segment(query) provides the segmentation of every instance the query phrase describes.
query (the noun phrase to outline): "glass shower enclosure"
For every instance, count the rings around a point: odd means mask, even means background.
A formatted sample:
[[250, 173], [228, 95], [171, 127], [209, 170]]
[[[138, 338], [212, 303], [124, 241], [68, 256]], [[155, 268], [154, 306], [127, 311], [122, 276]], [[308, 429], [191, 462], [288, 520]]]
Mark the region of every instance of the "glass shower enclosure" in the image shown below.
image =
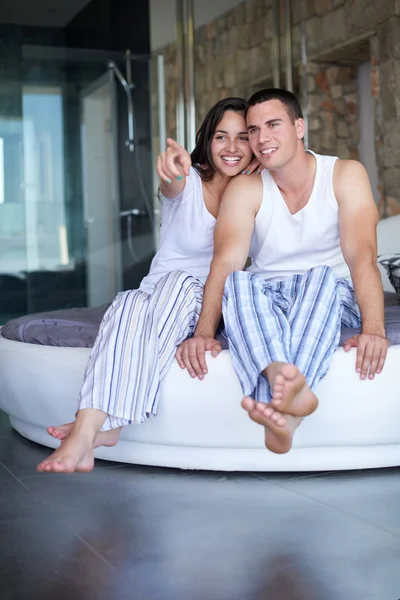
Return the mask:
[[[135, 137], [134, 90], [131, 74], [131, 62], [138, 59], [126, 53], [56, 47], [23, 45], [12, 66], [10, 60], [3, 70], [6, 89], [0, 96], [0, 324], [18, 315], [78, 306], [91, 306], [109, 303], [119, 290], [140, 283], [124, 276], [135, 265], [150, 261], [153, 250], [153, 213], [151, 193], [146, 191]], [[123, 190], [125, 205], [121, 204], [121, 163], [138, 173], [138, 180], [134, 190]]]

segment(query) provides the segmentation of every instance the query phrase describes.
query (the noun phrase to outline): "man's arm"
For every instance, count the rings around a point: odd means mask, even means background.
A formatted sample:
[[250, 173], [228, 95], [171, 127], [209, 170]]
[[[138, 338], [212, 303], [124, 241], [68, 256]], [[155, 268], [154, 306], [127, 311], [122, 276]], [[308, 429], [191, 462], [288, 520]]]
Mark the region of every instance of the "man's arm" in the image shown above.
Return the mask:
[[213, 356], [217, 355], [221, 349], [220, 344], [214, 339], [222, 314], [222, 303], [225, 281], [230, 273], [243, 268], [248, 257], [251, 238], [254, 228], [254, 223], [262, 198], [262, 179], [254, 175], [244, 178], [238, 177], [231, 181], [228, 185], [222, 199], [214, 234], [214, 255], [210, 268], [210, 272], [205, 285], [202, 309], [193, 338], [187, 340], [180, 345], [175, 357], [182, 368], [187, 368], [192, 377], [198, 376], [201, 380], [207, 372], [205, 359], [205, 350], [211, 350]]
[[377, 263], [377, 251], [376, 228], [379, 218], [378, 211], [372, 193], [368, 176], [363, 166], [358, 161], [337, 161], [334, 172], [334, 190], [339, 206], [339, 223], [342, 252], [351, 272], [355, 293], [362, 317], [362, 332], [360, 336], [355, 336], [346, 342], [344, 347], [346, 351], [353, 347], [357, 347], [356, 369], [364, 380], [368, 373], [371, 379], [382, 370], [386, 356], [387, 348], [389, 344], [386, 338], [384, 318], [384, 299], [382, 283]]

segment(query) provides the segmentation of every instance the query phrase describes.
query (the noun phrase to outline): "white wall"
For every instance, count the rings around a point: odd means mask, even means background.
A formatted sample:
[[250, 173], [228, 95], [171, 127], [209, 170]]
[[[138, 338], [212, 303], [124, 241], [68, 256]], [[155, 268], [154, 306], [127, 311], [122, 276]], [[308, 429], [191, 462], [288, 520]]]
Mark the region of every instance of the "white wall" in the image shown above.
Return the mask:
[[[176, 8], [176, 0], [150, 0], [151, 43], [152, 51], [171, 43], [175, 38]], [[226, 12], [244, 0], [194, 0], [194, 22], [196, 28], [201, 26], [207, 23]]]

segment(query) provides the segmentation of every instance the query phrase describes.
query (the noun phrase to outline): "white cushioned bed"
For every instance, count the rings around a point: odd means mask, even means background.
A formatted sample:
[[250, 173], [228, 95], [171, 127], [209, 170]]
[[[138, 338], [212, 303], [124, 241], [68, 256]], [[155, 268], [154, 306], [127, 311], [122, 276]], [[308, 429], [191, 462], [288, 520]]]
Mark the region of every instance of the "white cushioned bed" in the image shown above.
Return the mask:
[[[319, 410], [304, 420], [296, 434], [293, 448], [287, 455], [276, 455], [267, 451], [263, 445], [263, 429], [249, 419], [240, 406], [242, 392], [232, 366], [228, 350], [224, 350], [216, 359], [208, 358], [209, 373], [204, 381], [194, 380], [174, 362], [162, 385], [159, 416], [141, 425], [125, 427], [117, 447], [96, 449], [95, 456], [103, 459], [141, 464], [192, 469], [271, 471], [307, 471], [386, 467], [400, 465], [400, 345], [390, 346], [384, 371], [372, 381], [361, 381], [355, 371], [355, 349], [346, 354], [341, 347], [336, 351], [328, 374], [320, 383], [317, 391], [320, 401]], [[0, 408], [9, 415], [12, 426], [24, 437], [49, 447], [56, 447], [59, 443], [47, 434], [46, 427], [73, 420], [85, 368], [90, 352], [89, 348], [79, 348], [44, 346], [9, 340], [0, 335]], [[384, 254], [399, 251], [400, 216], [381, 221], [378, 227], [379, 253]], [[382, 270], [385, 291], [393, 291], [386, 275]]]

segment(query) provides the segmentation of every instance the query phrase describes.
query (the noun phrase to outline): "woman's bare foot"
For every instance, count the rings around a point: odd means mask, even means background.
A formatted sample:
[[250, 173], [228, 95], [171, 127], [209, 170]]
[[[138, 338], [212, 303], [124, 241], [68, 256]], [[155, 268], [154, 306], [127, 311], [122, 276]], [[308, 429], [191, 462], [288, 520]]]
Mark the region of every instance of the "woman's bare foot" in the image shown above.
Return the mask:
[[45, 460], [40, 463], [37, 468], [39, 472], [63, 473], [82, 472], [87, 472], [92, 470], [94, 466], [94, 461], [93, 448], [98, 434], [105, 421], [107, 414], [97, 409], [90, 408], [86, 409], [82, 409], [77, 412], [76, 420], [67, 438], [63, 441], [62, 445]]
[[[117, 444], [122, 427], [108, 430], [106, 431], [100, 431], [97, 435], [93, 447], [94, 449], [103, 446], [111, 447]], [[47, 432], [53, 437], [60, 440], [62, 444], [70, 435], [72, 430], [75, 422], [70, 423], [58, 426], [53, 426], [48, 428]]]
[[280, 454], [286, 453], [291, 449], [294, 432], [301, 421], [300, 417], [295, 417], [287, 414], [283, 415], [272, 408], [270, 404], [258, 402], [249, 397], [245, 397], [242, 401], [242, 406], [248, 413], [251, 419], [265, 428], [265, 445], [270, 451]]
[[93, 443], [93, 438], [90, 436], [84, 436], [73, 430], [61, 446], [46, 459], [37, 466], [38, 472], [57, 473], [88, 472], [93, 470], [94, 466]]
[[295, 365], [275, 362], [270, 364], [264, 372], [271, 386], [272, 399], [270, 404], [274, 409], [286, 414], [288, 413], [294, 416], [303, 417], [312, 414], [316, 409], [318, 405], [318, 399], [308, 386], [304, 376]]
[[70, 434], [75, 423], [76, 422], [71, 422], [69, 423], [57, 426], [51, 426], [47, 428], [47, 431], [49, 435], [61, 441], [65, 440], [69, 435]]
[[106, 431], [101, 431], [97, 434], [93, 448], [97, 448], [101, 446], [105, 446], [110, 447], [115, 446], [118, 442], [122, 427], [108, 430]]

